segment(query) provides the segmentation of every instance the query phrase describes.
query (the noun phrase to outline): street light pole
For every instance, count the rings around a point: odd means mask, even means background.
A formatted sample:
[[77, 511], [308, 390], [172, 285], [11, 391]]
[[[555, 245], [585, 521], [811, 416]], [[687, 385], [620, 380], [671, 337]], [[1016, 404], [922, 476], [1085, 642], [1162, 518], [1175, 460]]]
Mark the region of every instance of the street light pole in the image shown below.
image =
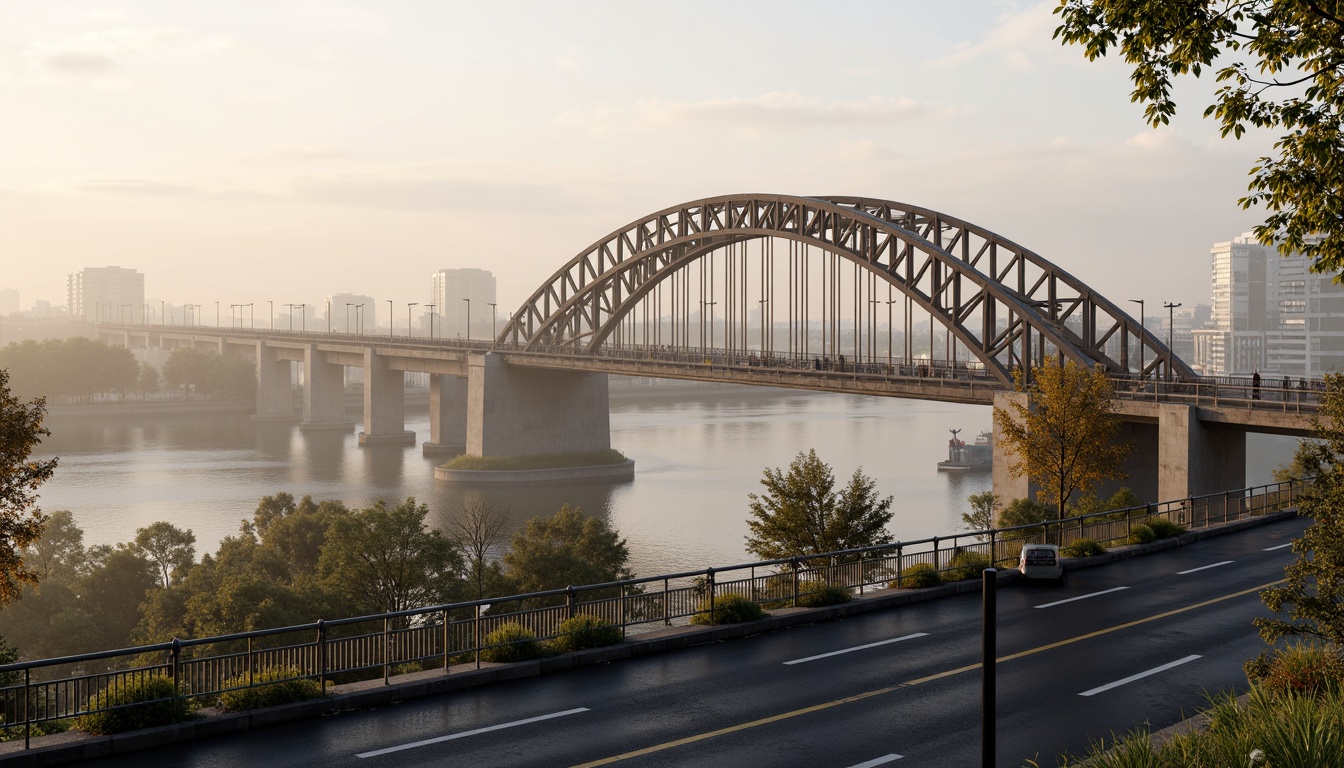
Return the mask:
[[393, 309], [393, 300], [387, 300], [389, 304], [389, 338], [393, 337], [394, 328]]
[[300, 309], [301, 317], [301, 332], [306, 332], [306, 303], [298, 305]]
[[430, 314], [429, 333], [429, 337], [432, 341], [434, 337], [434, 310], [437, 304], [426, 304]]
[[487, 305], [491, 307], [492, 313], [492, 331], [491, 338], [493, 342], [497, 332], [496, 325], [496, 311], [497, 303], [487, 303]]
[[347, 310], [346, 323], [343, 331], [347, 334], [353, 333], [352, 332], [350, 320], [350, 308], [357, 305], [353, 303], [347, 302], [346, 304]]
[[1140, 344], [1140, 364], [1139, 377], [1141, 381], [1144, 377], [1145, 373], [1144, 342], [1144, 336], [1143, 332], [1145, 320], [1144, 315], [1144, 299], [1132, 300], [1129, 302], [1139, 304], [1140, 308], [1140, 321], [1141, 329], [1139, 338]]
[[220, 327], [220, 302], [215, 300], [216, 308], [216, 328]]
[[471, 303], [469, 298], [464, 298], [462, 299], [466, 304], [466, 326], [467, 340], [471, 341], [470, 313]]
[[[1163, 306], [1169, 310], [1169, 321], [1168, 328], [1169, 332], [1168, 349], [1168, 354], [1174, 358], [1174, 309], [1183, 305], [1180, 303], [1176, 303], [1164, 302]], [[1172, 366], [1168, 363], [1166, 372], [1168, 382], [1172, 377]]]
[[418, 305], [418, 302], [408, 303], [408, 337], [413, 339], [412, 324], [412, 308]]
[[269, 326], [270, 324], [270, 330], [274, 331], [274, 322], [273, 301], [268, 300], [269, 313], [270, 317]]

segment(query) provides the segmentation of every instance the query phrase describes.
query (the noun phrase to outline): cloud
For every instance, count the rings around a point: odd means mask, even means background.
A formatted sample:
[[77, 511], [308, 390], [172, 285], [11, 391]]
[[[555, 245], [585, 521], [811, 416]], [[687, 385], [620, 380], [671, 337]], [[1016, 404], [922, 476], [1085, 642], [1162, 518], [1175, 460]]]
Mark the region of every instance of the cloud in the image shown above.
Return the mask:
[[103, 54], [72, 52], [53, 53], [41, 59], [41, 63], [48, 68], [60, 73], [77, 76], [93, 76], [113, 74], [118, 72], [119, 68], [113, 59]]
[[290, 186], [297, 199], [311, 202], [403, 211], [437, 211], [516, 212], [521, 210], [538, 209], [553, 213], [559, 210], [570, 210], [578, 206], [573, 194], [546, 183], [501, 181], [454, 175], [375, 173], [349, 173], [299, 179]]
[[36, 41], [26, 46], [21, 56], [46, 70], [69, 76], [100, 77], [126, 73], [126, 64], [171, 59], [195, 58], [226, 54], [235, 55], [251, 50], [231, 36], [206, 36], [181, 28], [135, 29], [123, 28], [104, 30], [59, 40]]
[[588, 112], [571, 112], [562, 117], [562, 122], [589, 128], [598, 133], [654, 130], [677, 124], [694, 123], [728, 125], [755, 131], [765, 130], [776, 131], [834, 125], [866, 125], [905, 121], [940, 119], [955, 114], [956, 110], [950, 106], [907, 99], [875, 96], [855, 101], [818, 101], [794, 92], [772, 92], [752, 98], [716, 99], [694, 102], [670, 102], [655, 100], [643, 100], [629, 107], [596, 109]]
[[1020, 72], [1030, 71], [1043, 64], [1055, 62], [1064, 57], [1061, 52], [1062, 48], [1052, 37], [1057, 21], [1052, 11], [1057, 4], [1052, 0], [1010, 12], [999, 17], [998, 24], [979, 41], [959, 43], [950, 54], [931, 60], [928, 64], [933, 67], [955, 67], [967, 64], [981, 64], [986, 60], [991, 60], [1011, 71]]
[[100, 194], [112, 194], [138, 196], [155, 196], [198, 199], [252, 199], [264, 197], [259, 193], [227, 188], [212, 188], [203, 186], [150, 179], [127, 177], [87, 177], [76, 182], [73, 187], [79, 191]]

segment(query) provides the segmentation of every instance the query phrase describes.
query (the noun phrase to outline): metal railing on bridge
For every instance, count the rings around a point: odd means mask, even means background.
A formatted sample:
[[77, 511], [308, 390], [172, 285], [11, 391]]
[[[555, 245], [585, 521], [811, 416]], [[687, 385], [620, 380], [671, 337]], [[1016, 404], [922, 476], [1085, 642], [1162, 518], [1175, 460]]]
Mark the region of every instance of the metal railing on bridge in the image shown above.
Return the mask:
[[98, 692], [122, 689], [158, 676], [169, 679], [180, 697], [208, 702], [226, 692], [274, 682], [273, 677], [261, 682], [262, 673], [291, 669], [293, 676], [317, 680], [321, 684], [389, 678], [404, 672], [440, 668], [446, 673], [454, 663], [481, 664], [482, 652], [493, 647], [488, 636], [504, 624], [519, 624], [543, 640], [556, 637], [564, 620], [580, 614], [598, 617], [632, 634], [685, 623], [701, 613], [713, 617], [717, 601], [734, 594], [770, 608], [796, 607], [810, 596], [835, 587], [860, 595], [875, 588], [901, 588], [914, 568], [955, 578], [991, 565], [1015, 565], [1023, 544], [1036, 541], [1067, 545], [1086, 538], [1108, 545], [1125, 544], [1136, 526], [1161, 518], [1195, 530], [1295, 505], [1307, 484], [1291, 481], [1023, 526], [968, 532], [857, 549], [647, 577], [277, 628], [0, 665], [0, 716], [0, 735], [22, 733], [26, 749], [33, 726], [116, 708], [99, 703]]

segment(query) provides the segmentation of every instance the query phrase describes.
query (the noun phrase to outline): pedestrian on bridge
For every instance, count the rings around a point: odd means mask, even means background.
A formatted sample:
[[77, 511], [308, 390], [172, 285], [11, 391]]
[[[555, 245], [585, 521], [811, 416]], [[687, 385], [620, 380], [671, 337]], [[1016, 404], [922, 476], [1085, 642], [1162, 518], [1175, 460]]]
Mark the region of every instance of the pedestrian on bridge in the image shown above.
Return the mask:
[[1260, 398], [1261, 377], [1257, 370], [1253, 373], [1252, 382], [1252, 400], [1259, 400]]

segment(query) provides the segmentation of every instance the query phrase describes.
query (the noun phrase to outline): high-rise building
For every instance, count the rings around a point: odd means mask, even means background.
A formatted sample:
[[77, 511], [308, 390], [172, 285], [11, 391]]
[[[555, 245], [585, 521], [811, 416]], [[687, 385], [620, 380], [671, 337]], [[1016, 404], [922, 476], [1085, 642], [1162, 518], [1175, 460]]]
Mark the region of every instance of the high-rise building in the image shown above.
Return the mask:
[[16, 289], [9, 288], [5, 289], [0, 289], [0, 316], [15, 314], [20, 311], [20, 297], [19, 293]]
[[89, 267], [67, 276], [67, 305], [70, 315], [91, 322], [143, 323], [145, 307], [144, 275], [136, 270], [112, 266], [97, 268]]
[[1249, 232], [1228, 242], [1215, 244], [1211, 250], [1213, 300], [1208, 324], [1194, 331], [1195, 364], [1208, 374], [1249, 374], [1258, 370], [1261, 374], [1313, 378], [1328, 372], [1344, 371], [1344, 286], [1334, 284], [1332, 275], [1311, 273], [1309, 259], [1298, 254], [1282, 257], [1275, 248], [1259, 244]]
[[435, 305], [435, 313], [439, 319], [437, 334], [445, 338], [458, 337], [488, 340], [497, 328], [494, 318], [496, 298], [496, 279], [490, 271], [471, 268], [437, 270], [432, 275], [431, 303]]
[[[342, 333], [372, 333], [378, 328], [379, 307], [372, 297], [365, 295], [346, 293], [328, 295], [325, 299], [330, 312], [330, 327], [333, 332]], [[387, 306], [382, 307], [383, 317], [387, 317]]]

